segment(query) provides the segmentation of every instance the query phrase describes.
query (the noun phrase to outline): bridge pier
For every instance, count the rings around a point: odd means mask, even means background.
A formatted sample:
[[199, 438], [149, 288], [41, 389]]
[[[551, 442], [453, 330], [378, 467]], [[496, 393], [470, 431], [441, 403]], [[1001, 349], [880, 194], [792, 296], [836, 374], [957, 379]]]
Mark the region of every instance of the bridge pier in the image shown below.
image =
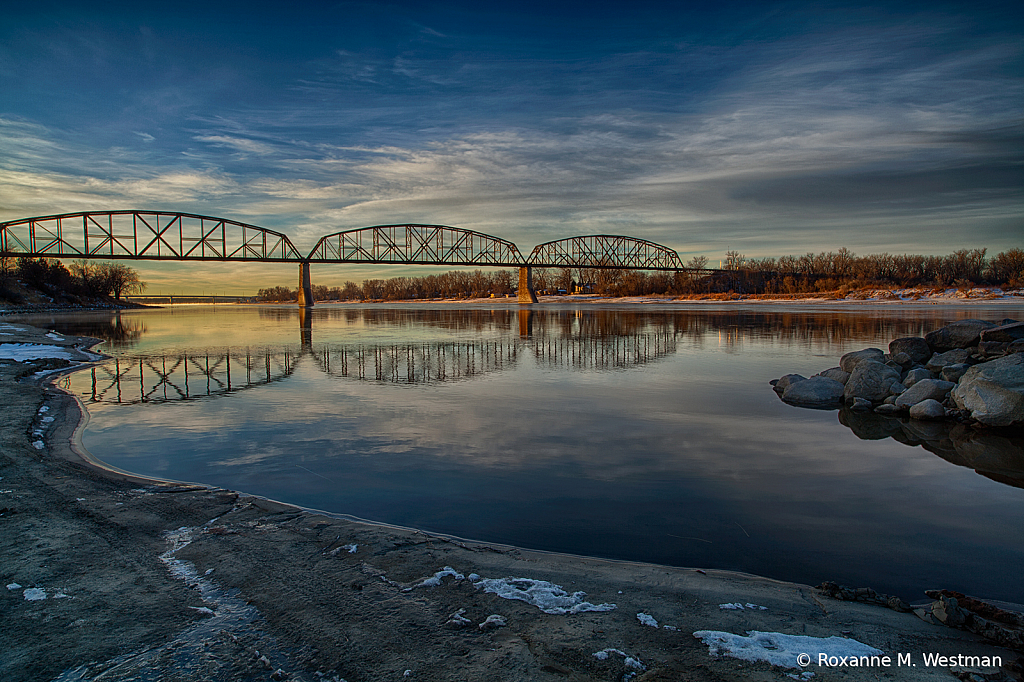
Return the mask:
[[532, 282], [532, 270], [529, 266], [519, 267], [518, 304], [530, 304], [539, 302], [533, 289]]
[[310, 264], [309, 261], [304, 261], [299, 264], [299, 274], [298, 305], [301, 307], [311, 307], [315, 304], [311, 288]]

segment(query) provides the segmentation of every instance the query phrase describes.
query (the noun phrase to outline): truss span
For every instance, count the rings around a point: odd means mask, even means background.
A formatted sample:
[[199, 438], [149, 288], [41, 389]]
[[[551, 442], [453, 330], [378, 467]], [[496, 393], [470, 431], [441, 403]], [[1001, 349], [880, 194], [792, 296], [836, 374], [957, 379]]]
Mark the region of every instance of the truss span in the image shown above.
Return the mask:
[[515, 244], [504, 239], [465, 229], [438, 225], [407, 224], [375, 226], [338, 232], [321, 238], [308, 256], [309, 262], [340, 263], [379, 263], [396, 264], [522, 266], [525, 261]]
[[677, 253], [668, 247], [649, 241], [626, 236], [604, 235], [589, 235], [572, 237], [540, 244], [534, 248], [527, 263], [534, 267], [614, 268], [619, 269], [669, 270], [681, 270], [682, 265]]
[[0, 253], [34, 257], [163, 260], [250, 261], [301, 262], [303, 258], [286, 235], [272, 230], [221, 218], [184, 213], [125, 210], [120, 211], [72, 213], [30, 218], [0, 223]]

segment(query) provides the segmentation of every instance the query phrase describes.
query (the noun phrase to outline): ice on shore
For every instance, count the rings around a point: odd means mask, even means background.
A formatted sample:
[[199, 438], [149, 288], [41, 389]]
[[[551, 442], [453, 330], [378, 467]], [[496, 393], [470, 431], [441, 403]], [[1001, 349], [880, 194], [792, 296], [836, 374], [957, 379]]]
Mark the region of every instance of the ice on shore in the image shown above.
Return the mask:
[[558, 615], [594, 611], [609, 611], [618, 607], [614, 604], [605, 603], [596, 605], [584, 600], [586, 593], [581, 591], [569, 594], [560, 586], [547, 581], [522, 578], [504, 578], [500, 579], [483, 579], [475, 583], [476, 587], [483, 587], [485, 591], [506, 599], [523, 601], [536, 607], [546, 613]]
[[23, 593], [24, 600], [35, 601], [45, 600], [48, 596], [44, 588], [26, 588]]
[[440, 586], [443, 578], [449, 576], [457, 580], [464, 580], [465, 576], [459, 573], [449, 566], [445, 566], [442, 570], [437, 572], [432, 576], [424, 579], [420, 582], [410, 588], [406, 588], [407, 591], [420, 587], [433, 587]]
[[755, 610], [767, 610], [767, 607], [749, 603], [744, 604], [737, 602], [735, 603], [731, 603], [719, 604], [719, 608], [723, 610], [742, 610], [746, 609]]
[[50, 358], [75, 359], [72, 349], [51, 345], [23, 343], [1, 343], [0, 348], [0, 359], [19, 361]]
[[648, 614], [644, 613], [638, 613], [636, 617], [640, 623], [646, 626], [656, 628], [660, 627], [656, 619]]
[[725, 632], [704, 630], [693, 632], [694, 636], [707, 645], [712, 656], [724, 655], [751, 662], [766, 662], [775, 666], [793, 669], [802, 667], [797, 661], [799, 655], [808, 655], [810, 661], [817, 661], [819, 654], [841, 657], [881, 656], [883, 651], [851, 639], [833, 636], [826, 638], [790, 635], [773, 632], [749, 631], [746, 637]]
[[[625, 668], [637, 671], [646, 671], [646, 666], [637, 658], [629, 655], [617, 648], [607, 648], [600, 651], [593, 653], [592, 656], [597, 659], [603, 661], [608, 659], [612, 653], [623, 657]], [[628, 674], [625, 680], [634, 677], [636, 673]]]

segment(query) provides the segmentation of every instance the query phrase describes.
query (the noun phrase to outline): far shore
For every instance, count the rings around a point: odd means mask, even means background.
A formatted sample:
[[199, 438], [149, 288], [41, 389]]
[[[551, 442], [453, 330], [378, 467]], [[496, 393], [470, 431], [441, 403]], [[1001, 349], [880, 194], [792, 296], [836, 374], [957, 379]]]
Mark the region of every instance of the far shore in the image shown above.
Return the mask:
[[[89, 415], [75, 398], [52, 386], [56, 375], [88, 365], [96, 339], [65, 336], [24, 324], [0, 322], [0, 344], [34, 344], [55, 349], [48, 360], [0, 361], [0, 578], [4, 580], [0, 675], [4, 680], [124, 680], [140, 678], [187, 680], [599, 680], [811, 679], [806, 673], [857, 681], [892, 675], [904, 680], [949, 680], [951, 667], [925, 665], [925, 654], [940, 654], [990, 680], [1002, 680], [1017, 654], [934, 620], [925, 607], [917, 615], [867, 603], [835, 600], [814, 587], [726, 571], [622, 562], [540, 552], [449, 537], [324, 514], [236, 492], [195, 484], [154, 481], [105, 468], [84, 450], [79, 437]], [[818, 664], [817, 649], [829, 646], [841, 655], [878, 651], [874, 666], [833, 669]], [[812, 652], [812, 662], [801, 668], [796, 653]]]

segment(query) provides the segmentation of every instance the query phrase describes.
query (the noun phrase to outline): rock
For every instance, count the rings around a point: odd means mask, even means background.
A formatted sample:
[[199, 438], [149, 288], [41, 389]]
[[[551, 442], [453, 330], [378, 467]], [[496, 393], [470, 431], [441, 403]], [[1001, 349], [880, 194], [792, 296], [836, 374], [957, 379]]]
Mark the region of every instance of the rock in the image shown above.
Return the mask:
[[1014, 341], [1024, 339], [1024, 322], [1013, 322], [1015, 323], [1006, 324], [989, 328], [982, 331], [979, 339], [983, 342], [999, 342], [1010, 343]]
[[945, 419], [945, 408], [937, 401], [933, 399], [927, 399], [910, 407], [909, 415], [912, 419], [927, 420]]
[[940, 374], [943, 380], [955, 383], [961, 378], [972, 365], [965, 363], [956, 363], [942, 367]]
[[903, 384], [898, 382], [894, 382], [890, 388], [890, 395], [894, 396], [898, 396], [905, 392], [908, 389]]
[[893, 415], [897, 414], [902, 410], [894, 404], [881, 404], [874, 408], [875, 413], [883, 415]]
[[836, 380], [845, 385], [849, 378], [850, 374], [839, 367], [835, 367], [823, 371], [816, 375]]
[[925, 400], [942, 401], [952, 388], [956, 385], [952, 382], [933, 379], [924, 379], [914, 384], [896, 399], [895, 404], [902, 409], [909, 408]]
[[909, 388], [919, 381], [925, 379], [931, 379], [935, 377], [932, 372], [924, 368], [915, 368], [909, 370], [903, 380], [903, 385]]
[[1008, 343], [992, 341], [980, 341], [978, 347], [978, 352], [983, 357], [997, 357], [1006, 354], [1010, 344]]
[[957, 321], [926, 334], [925, 340], [933, 350], [940, 351], [962, 348], [967, 348], [978, 344], [981, 332], [997, 325], [983, 320], [970, 319]]
[[891, 354], [890, 363], [897, 365], [903, 369], [906, 369], [914, 365], [917, 361], [908, 354], [904, 352], [898, 352], [900, 353]]
[[966, 621], [966, 612], [958, 606], [958, 602], [956, 598], [952, 597], [940, 596], [939, 599], [932, 604], [931, 611], [932, 615], [941, 622], [950, 627], [962, 627]]
[[873, 360], [881, 363], [883, 360], [884, 352], [876, 348], [869, 348], [858, 351], [854, 351], [843, 355], [840, 361], [840, 368], [844, 371], [852, 373], [854, 368], [863, 360]]
[[891, 341], [888, 347], [890, 354], [894, 357], [901, 353], [905, 353], [916, 363], [921, 363], [928, 359], [932, 354], [932, 350], [924, 338], [918, 337], [903, 337]]
[[944, 367], [951, 364], [967, 363], [973, 353], [967, 349], [955, 349], [942, 353], [935, 353], [928, 361], [926, 365], [926, 369], [938, 372]]
[[788, 374], [775, 381], [773, 385], [774, 389], [775, 390], [780, 393], [784, 392], [786, 388], [787, 388], [794, 383], [801, 381], [805, 381], [807, 377], [797, 374]]
[[884, 404], [890, 404], [895, 405], [895, 403], [897, 396], [895, 395], [888, 395], [883, 401]]
[[898, 383], [900, 379], [900, 373], [894, 369], [874, 360], [863, 359], [855, 365], [850, 377], [845, 386], [844, 395], [848, 402], [854, 398], [859, 397], [875, 402], [881, 401], [890, 395], [890, 389], [893, 382]]
[[1020, 352], [1024, 352], [1024, 340], [1020, 340], [1011, 343], [1007, 348], [1005, 353], [1010, 354]]
[[984, 424], [995, 426], [1006, 426], [1024, 422], [1024, 353], [1015, 353], [970, 368], [961, 378], [957, 386], [952, 392], [952, 397], [957, 407], [970, 411], [972, 418]]
[[854, 411], [861, 412], [871, 411], [872, 406], [872, 402], [863, 398], [855, 397], [849, 408]]
[[786, 402], [797, 405], [816, 407], [837, 407], [844, 395], [844, 386], [841, 382], [822, 376], [817, 376], [790, 384], [783, 393], [782, 398]]

